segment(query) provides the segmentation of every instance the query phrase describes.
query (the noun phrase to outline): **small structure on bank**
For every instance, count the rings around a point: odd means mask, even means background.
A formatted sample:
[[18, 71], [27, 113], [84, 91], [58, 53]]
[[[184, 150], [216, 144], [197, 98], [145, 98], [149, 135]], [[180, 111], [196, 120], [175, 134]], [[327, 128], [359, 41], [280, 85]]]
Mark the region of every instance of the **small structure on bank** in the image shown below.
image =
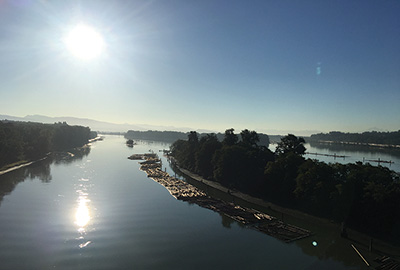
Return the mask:
[[239, 206], [232, 203], [223, 201], [219, 199], [209, 197], [206, 193], [190, 184], [186, 182], [171, 176], [166, 172], [162, 171], [161, 165], [161, 161], [156, 154], [135, 154], [127, 158], [134, 160], [142, 160], [140, 169], [146, 172], [148, 177], [151, 178], [166, 188], [172, 196], [179, 200], [186, 201], [190, 203], [194, 203], [202, 207], [221, 213], [246, 226], [274, 237], [288, 243], [297, 240], [310, 236], [312, 232], [292, 225], [287, 224], [276, 218], [253, 209]]

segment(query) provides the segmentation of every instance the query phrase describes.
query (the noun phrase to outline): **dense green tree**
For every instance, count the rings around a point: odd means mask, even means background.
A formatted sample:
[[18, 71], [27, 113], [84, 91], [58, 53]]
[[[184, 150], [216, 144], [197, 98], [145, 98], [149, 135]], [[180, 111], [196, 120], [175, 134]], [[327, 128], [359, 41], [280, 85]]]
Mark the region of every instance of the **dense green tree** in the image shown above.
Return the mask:
[[216, 151], [222, 147], [222, 143], [218, 141], [218, 140], [215, 134], [209, 134], [201, 138], [199, 142], [199, 146], [198, 150], [196, 154], [196, 172], [208, 179], [212, 179], [214, 170], [214, 164], [212, 163], [213, 157]]
[[198, 141], [196, 132], [188, 133], [188, 141], [179, 140], [171, 145], [171, 153], [175, 158], [180, 166], [193, 171], [206, 178], [218, 181], [223, 184], [232, 187], [239, 187], [248, 191], [254, 191], [262, 183], [263, 175], [263, 169], [267, 162], [275, 159], [273, 154], [266, 146], [257, 146], [258, 138], [258, 133], [245, 130], [242, 133], [242, 141], [238, 144], [238, 137], [233, 133], [234, 129], [226, 130], [226, 136], [224, 142], [220, 142], [215, 134], [210, 134], [203, 136]]
[[288, 152], [287, 154], [279, 156], [274, 162], [270, 162], [266, 165], [264, 173], [264, 197], [271, 200], [287, 205], [291, 205], [294, 203], [295, 199], [294, 191], [296, 187], [296, 180], [298, 169], [305, 161], [303, 157], [292, 152]]
[[19, 161], [36, 159], [42, 157], [51, 151], [60, 151], [81, 146], [87, 143], [91, 136], [98, 134], [91, 133], [89, 128], [78, 126], [70, 126], [65, 123], [49, 124], [26, 122], [0, 121], [0, 167]]
[[171, 154], [175, 159], [178, 163], [178, 164], [184, 168], [189, 168], [190, 166], [189, 161], [190, 157], [189, 145], [187, 141], [185, 140], [177, 140], [170, 146]]
[[238, 141], [238, 137], [235, 133], [234, 135], [234, 130], [232, 127], [231, 129], [227, 129], [225, 132], [225, 135], [223, 141], [221, 142], [225, 145], [231, 146], [236, 144]]
[[197, 145], [199, 140], [198, 135], [196, 131], [190, 131], [190, 133], [188, 135], [188, 142], [193, 145]]
[[295, 194], [300, 207], [309, 212], [320, 215], [331, 215], [334, 205], [337, 203], [339, 190], [338, 189], [333, 167], [323, 162], [320, 162], [309, 159], [299, 166], [296, 179], [296, 187], [293, 194]]
[[23, 151], [23, 144], [24, 142], [19, 129], [11, 122], [4, 122], [0, 121], [0, 167], [10, 163], [13, 163], [23, 159], [24, 158]]
[[279, 142], [275, 152], [278, 155], [287, 154], [285, 153], [292, 152], [298, 155], [302, 155], [305, 153], [306, 149], [304, 146], [305, 140], [301, 137], [296, 137], [296, 136], [292, 134], [288, 134], [287, 136], [281, 138], [281, 142]]
[[192, 171], [196, 171], [196, 155], [199, 145], [198, 136], [196, 132], [195, 131], [191, 131], [188, 135], [188, 139], [187, 141], [183, 140], [178, 140], [172, 144], [170, 149], [172, 154], [178, 162], [180, 166]]
[[184, 140], [176, 140], [175, 142], [171, 144], [170, 148], [171, 154], [172, 156], [179, 160], [180, 158], [180, 156], [185, 149], [186, 145], [186, 141]]
[[240, 133], [241, 137], [241, 141], [245, 146], [252, 147], [257, 147], [257, 145], [260, 139], [256, 131], [249, 131], [247, 128]]
[[350, 189], [353, 197], [350, 212], [347, 221], [355, 227], [366, 232], [378, 234], [383, 234], [392, 230], [395, 223], [400, 221], [400, 190], [399, 175], [391, 171], [387, 168], [373, 166], [369, 164], [364, 165], [360, 163], [356, 164], [349, 164], [347, 179], [347, 185]]
[[236, 187], [236, 188], [249, 178], [247, 174], [248, 170], [247, 167], [248, 163], [246, 159], [246, 148], [238, 145], [233, 145], [231, 146], [227, 145], [222, 148], [216, 152], [215, 156], [213, 161], [215, 165], [214, 176], [215, 180], [229, 187]]

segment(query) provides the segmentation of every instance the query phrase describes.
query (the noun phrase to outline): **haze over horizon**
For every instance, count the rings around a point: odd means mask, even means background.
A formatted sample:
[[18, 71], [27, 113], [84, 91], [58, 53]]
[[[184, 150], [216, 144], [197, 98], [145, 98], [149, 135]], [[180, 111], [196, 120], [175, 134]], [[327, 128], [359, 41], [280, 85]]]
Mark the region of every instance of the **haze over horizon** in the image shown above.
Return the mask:
[[[394, 131], [400, 129], [400, 38], [400, 1], [336, 1], [331, 3], [314, 0], [301, 2], [285, 1], [172, 1], [5, 1], [0, 3], [0, 114], [22, 117], [29, 115], [45, 115], [51, 117], [69, 116], [121, 124], [128, 123], [221, 131], [233, 127], [237, 132], [244, 128], [272, 134], [327, 132], [334, 130], [346, 132], [360, 132], [372, 130]], [[90, 35], [83, 48], [79, 42]]]
[[[229, 128], [234, 128], [236, 133], [240, 133], [241, 130], [234, 127], [228, 127], [222, 130], [216, 130], [204, 129], [193, 127], [179, 127], [173, 126], [151, 125], [140, 123], [118, 123], [106, 122], [95, 119], [65, 116], [60, 116], [52, 117], [41, 115], [27, 115], [22, 117], [18, 116], [2, 115], [0, 113], [0, 120], [23, 121], [38, 122], [45, 123], [66, 122], [70, 125], [76, 125], [89, 126], [93, 131], [108, 132], [125, 132], [129, 130], [144, 131], [152, 130], [163, 131], [176, 131], [183, 132], [196, 131], [200, 133], [224, 133], [225, 130]], [[256, 130], [257, 132], [272, 135], [282, 135], [293, 134], [297, 136], [308, 136], [323, 132], [318, 130], [283, 130], [265, 129], [263, 130]], [[371, 132], [370, 131], [384, 132], [396, 131], [398, 130], [381, 130], [381, 129], [373, 127], [367, 130], [363, 130], [355, 133]], [[339, 130], [331, 130], [325, 132], [327, 133], [331, 131], [341, 131]]]

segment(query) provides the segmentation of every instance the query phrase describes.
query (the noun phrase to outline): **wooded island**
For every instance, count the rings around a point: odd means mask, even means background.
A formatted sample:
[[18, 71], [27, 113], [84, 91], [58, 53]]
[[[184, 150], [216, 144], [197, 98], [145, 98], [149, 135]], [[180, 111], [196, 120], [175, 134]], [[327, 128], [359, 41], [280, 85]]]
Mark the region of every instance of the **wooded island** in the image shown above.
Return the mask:
[[352, 228], [395, 243], [400, 243], [400, 178], [399, 174], [384, 167], [361, 163], [349, 164], [328, 164], [303, 157], [305, 152], [304, 139], [290, 134], [282, 138], [275, 151], [270, 151], [267, 147], [258, 145], [258, 135], [255, 131], [243, 130], [239, 135], [235, 134], [233, 129], [227, 129], [221, 142], [213, 133], [199, 138], [197, 132], [190, 132], [187, 140], [177, 140], [171, 146], [171, 153], [180, 166], [202, 176], [207, 179], [216, 181], [229, 188], [239, 190], [286, 207], [300, 210], [318, 216], [334, 220]]

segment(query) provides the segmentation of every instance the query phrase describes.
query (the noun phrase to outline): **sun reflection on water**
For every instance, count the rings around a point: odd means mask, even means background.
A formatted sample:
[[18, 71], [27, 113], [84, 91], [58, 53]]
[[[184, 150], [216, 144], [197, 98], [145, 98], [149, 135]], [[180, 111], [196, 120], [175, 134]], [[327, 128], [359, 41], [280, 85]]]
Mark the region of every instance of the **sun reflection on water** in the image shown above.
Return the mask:
[[78, 187], [76, 191], [78, 193], [77, 206], [75, 212], [75, 216], [74, 223], [77, 227], [77, 231], [78, 231], [80, 235], [77, 240], [83, 241], [79, 246], [79, 248], [83, 248], [89, 245], [92, 242], [85, 239], [87, 227], [90, 223], [91, 219], [90, 208], [89, 206], [90, 202], [89, 195], [87, 191], [87, 182], [89, 182], [89, 179], [82, 178], [78, 181], [81, 182], [76, 186]]
[[91, 216], [90, 218], [90, 213], [88, 208], [87, 206], [87, 202], [91, 201], [86, 198], [81, 196], [78, 200], [79, 201], [77, 209], [75, 215], [75, 224], [79, 227], [78, 231], [81, 229], [85, 230], [84, 229], [84, 227], [89, 223]]

